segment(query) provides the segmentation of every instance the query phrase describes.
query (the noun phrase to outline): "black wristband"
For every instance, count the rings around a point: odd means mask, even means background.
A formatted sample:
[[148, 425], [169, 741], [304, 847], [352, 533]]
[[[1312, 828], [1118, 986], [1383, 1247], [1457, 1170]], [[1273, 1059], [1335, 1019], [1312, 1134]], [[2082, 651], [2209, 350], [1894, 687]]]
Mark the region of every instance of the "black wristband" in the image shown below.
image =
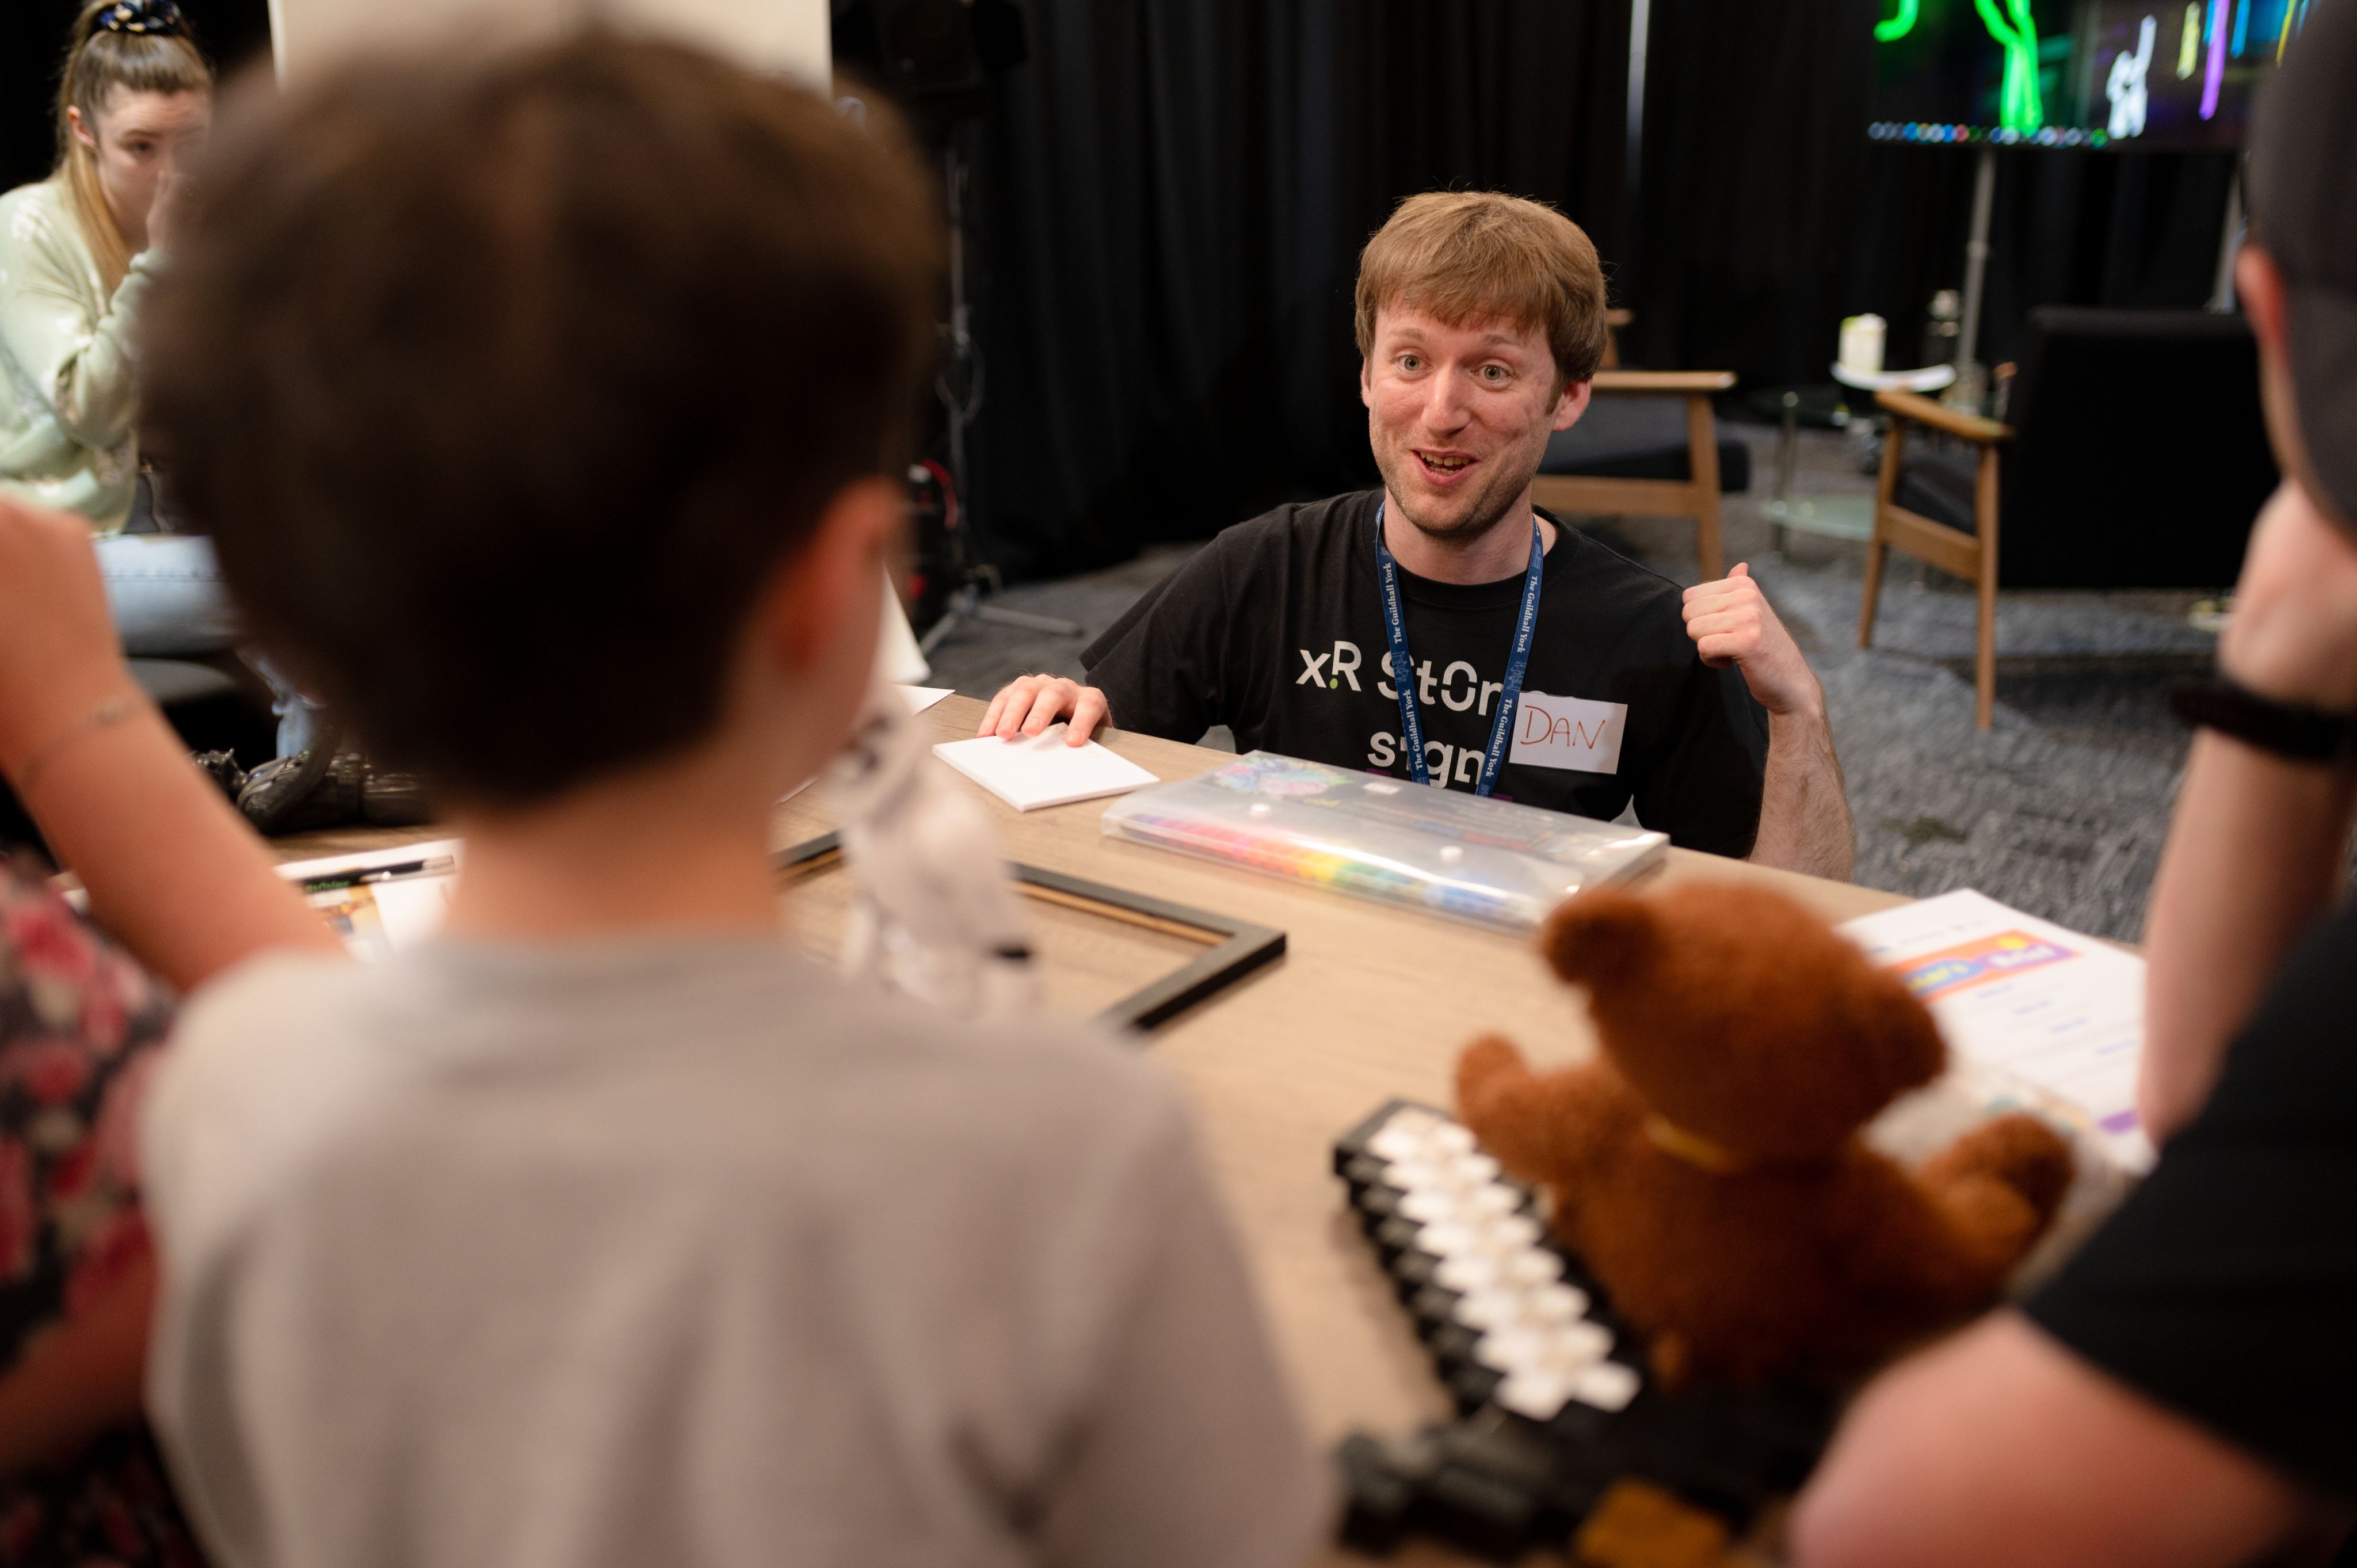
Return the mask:
[[2291, 759], [2324, 764], [2357, 762], [2357, 716], [2266, 698], [2222, 675], [2212, 680], [2182, 683], [2172, 691], [2169, 703], [2173, 714], [2189, 725], [2213, 729], [2255, 747]]

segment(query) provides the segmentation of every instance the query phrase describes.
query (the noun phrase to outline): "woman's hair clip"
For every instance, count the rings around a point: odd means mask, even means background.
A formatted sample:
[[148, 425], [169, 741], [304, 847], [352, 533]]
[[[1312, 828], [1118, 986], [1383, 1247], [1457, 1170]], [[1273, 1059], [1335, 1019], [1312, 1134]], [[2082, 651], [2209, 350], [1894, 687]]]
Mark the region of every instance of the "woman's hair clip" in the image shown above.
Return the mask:
[[100, 30], [151, 37], [183, 36], [187, 30], [185, 19], [177, 0], [117, 0], [99, 10], [91, 28], [93, 36]]

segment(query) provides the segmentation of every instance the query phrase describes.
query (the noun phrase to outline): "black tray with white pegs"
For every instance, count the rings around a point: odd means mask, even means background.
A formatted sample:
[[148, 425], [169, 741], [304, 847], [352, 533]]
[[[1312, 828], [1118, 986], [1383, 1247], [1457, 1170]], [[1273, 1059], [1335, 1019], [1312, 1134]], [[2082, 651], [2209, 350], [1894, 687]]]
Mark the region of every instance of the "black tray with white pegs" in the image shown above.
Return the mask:
[[1433, 1107], [1394, 1100], [1336, 1141], [1333, 1165], [1461, 1416], [1405, 1438], [1351, 1437], [1340, 1455], [1350, 1499], [1343, 1539], [1364, 1551], [1387, 1552], [1410, 1533], [1432, 1535], [1480, 1555], [1509, 1562], [1535, 1546], [1561, 1546], [1616, 1480], [1646, 1481], [1743, 1530], [1766, 1501], [1797, 1489], [1823, 1449], [1836, 1411], [1829, 1394], [1792, 1389], [1702, 1390], [1669, 1396], [1652, 1386], [1641, 1344], [1582, 1263], [1548, 1229], [1534, 1192], [1504, 1173], [1462, 1124]]

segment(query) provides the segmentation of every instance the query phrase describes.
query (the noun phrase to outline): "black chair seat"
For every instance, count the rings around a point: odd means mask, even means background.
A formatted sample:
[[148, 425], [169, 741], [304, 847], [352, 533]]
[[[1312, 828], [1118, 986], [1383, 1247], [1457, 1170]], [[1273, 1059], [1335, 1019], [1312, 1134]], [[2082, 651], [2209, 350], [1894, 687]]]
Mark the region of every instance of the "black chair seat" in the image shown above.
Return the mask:
[[1969, 535], [1975, 533], [1975, 498], [1977, 477], [1977, 453], [1971, 449], [1937, 448], [1925, 442], [1909, 445], [1892, 498], [1899, 506]]
[[[2000, 449], [2001, 587], [2218, 589], [2235, 581], [2252, 521], [2278, 480], [2258, 395], [2256, 346], [2243, 317], [2196, 311], [2142, 311], [2048, 306], [2033, 311], [2010, 401], [2015, 438]], [[1896, 505], [1968, 535], [1975, 534], [1977, 450], [1923, 430], [1909, 432], [1892, 496]]]
[[2278, 480], [2260, 400], [2256, 343], [2243, 317], [2199, 311], [2136, 311], [2049, 306], [2032, 312], [2007, 418], [2019, 434], [2002, 454], [2000, 582], [2007, 587], [2122, 587], [2215, 590], [2235, 582], [2252, 521]]
[[[1551, 435], [1540, 473], [1581, 477], [1689, 481], [1692, 478], [1684, 399], [1670, 396], [1602, 394], [1595, 396], [1577, 424]], [[1738, 440], [1719, 440], [1720, 490], [1738, 493], [1750, 488], [1749, 448]]]

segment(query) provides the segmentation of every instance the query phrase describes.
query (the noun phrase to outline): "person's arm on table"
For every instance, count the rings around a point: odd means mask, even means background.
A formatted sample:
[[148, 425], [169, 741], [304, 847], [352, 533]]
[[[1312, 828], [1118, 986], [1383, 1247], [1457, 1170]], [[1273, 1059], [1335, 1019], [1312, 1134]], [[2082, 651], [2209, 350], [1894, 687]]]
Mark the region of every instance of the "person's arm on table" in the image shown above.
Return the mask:
[[[2330, 906], [2342, 878], [2357, 795], [2357, 778], [2349, 768], [2287, 759], [2206, 730], [2196, 736], [2156, 881], [2147, 923], [2147, 1025], [2138, 1092], [2139, 1116], [2157, 1143], [2188, 1122], [2214, 1083], [2228, 1046], [2294, 944]], [[2221, 672], [2261, 696], [2341, 713], [2357, 712], [2357, 543], [2320, 512], [2300, 484], [2287, 479], [2265, 509], [2255, 530], [2219, 659]]]
[[1826, 714], [1822, 686], [1742, 563], [1727, 578], [1685, 589], [1683, 610], [1686, 629], [1705, 664], [1714, 669], [1734, 664], [1769, 716], [1769, 742], [1758, 834], [1749, 859], [1753, 863], [1840, 880], [1850, 876], [1855, 853], [1853, 824]]
[[59, 856], [76, 872], [90, 895], [92, 916], [149, 968], [184, 990], [264, 949], [297, 946], [340, 951], [333, 935], [274, 871], [264, 848], [212, 783], [196, 770], [178, 737], [131, 677], [119, 654], [87, 528], [79, 521], [0, 499], [0, 768]]
[[1794, 1568], [2217, 1568], [2298, 1544], [2333, 1523], [2301, 1491], [2251, 1456], [2110, 1379], [2018, 1314], [2006, 1310], [1918, 1355], [1876, 1381], [1856, 1403], [1794, 1509], [1788, 1537]]
[[1077, 746], [1087, 743], [1099, 725], [1110, 722], [1109, 703], [1103, 691], [1067, 677], [1031, 673], [1017, 678], [995, 695], [977, 730], [977, 736], [995, 734], [1005, 739], [1040, 735], [1059, 721], [1069, 721], [1068, 744]]
[[1060, 720], [1069, 721], [1067, 743], [1085, 745], [1099, 725], [1118, 724], [1135, 731], [1190, 743], [1225, 717], [1218, 693], [1230, 620], [1222, 545], [1216, 541], [1141, 597], [1083, 655], [1092, 683], [1048, 674], [1025, 675], [1010, 682], [994, 697], [976, 733], [1009, 740], [1041, 734]]

